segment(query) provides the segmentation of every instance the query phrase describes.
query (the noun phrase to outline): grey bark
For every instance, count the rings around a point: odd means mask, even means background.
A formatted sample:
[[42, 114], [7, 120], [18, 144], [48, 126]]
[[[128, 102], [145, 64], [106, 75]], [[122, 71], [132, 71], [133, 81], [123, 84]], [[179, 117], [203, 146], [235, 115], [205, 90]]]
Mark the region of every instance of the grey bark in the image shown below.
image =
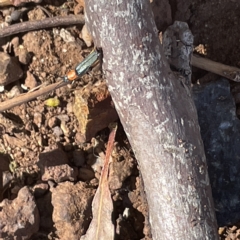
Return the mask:
[[171, 71], [160, 44], [149, 1], [145, 0], [112, 1], [106, 0], [87, 0], [86, 5], [86, 21], [95, 40], [95, 44], [103, 49], [103, 67], [106, 71], [107, 84], [120, 118], [139, 164], [145, 187], [149, 208], [149, 213], [153, 239], [159, 240], [174, 239], [185, 240], [218, 239], [215, 215], [205, 156], [198, 123], [196, 110], [191, 95]]

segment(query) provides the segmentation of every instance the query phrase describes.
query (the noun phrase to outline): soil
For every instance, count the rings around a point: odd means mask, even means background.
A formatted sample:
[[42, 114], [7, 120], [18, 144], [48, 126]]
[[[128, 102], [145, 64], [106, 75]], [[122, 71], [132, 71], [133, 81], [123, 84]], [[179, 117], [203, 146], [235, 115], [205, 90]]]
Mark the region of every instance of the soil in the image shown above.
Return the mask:
[[[56, 184], [64, 181], [83, 182], [77, 191], [82, 193], [85, 200], [79, 208], [84, 205], [83, 215], [87, 216], [88, 208], [99, 182], [100, 171], [103, 163], [99, 156], [105, 152], [109, 133], [109, 128], [102, 129], [91, 141], [84, 142], [78, 133], [79, 124], [73, 110], [76, 90], [88, 84], [95, 84], [105, 80], [98, 68], [94, 68], [90, 73], [85, 75], [80, 81], [76, 81], [73, 85], [62, 88], [22, 105], [13, 108], [1, 114], [0, 121], [0, 152], [8, 156], [11, 166], [12, 177], [5, 189], [0, 191], [0, 197], [11, 199], [15, 199], [19, 190], [25, 186], [31, 188], [34, 193], [39, 211], [40, 219], [40, 226], [31, 239], [65, 239], [66, 230], [70, 225], [64, 225], [58, 220], [59, 216], [57, 211], [73, 201], [67, 198], [65, 202], [56, 197], [51, 201], [50, 192], [54, 196], [58, 196]], [[10, 95], [14, 97], [19, 93], [26, 91], [21, 88], [22, 83], [30, 89], [40, 84], [49, 84], [57, 81], [80, 62], [92, 51], [92, 47], [87, 47], [83, 39], [79, 37], [83, 27], [79, 25], [65, 28], [60, 27], [46, 30], [33, 31], [6, 38], [0, 47], [11, 56], [17, 56], [23, 58], [20, 65], [23, 71], [23, 75], [18, 81], [5, 85], [5, 91], [0, 94], [0, 102], [6, 100]], [[180, 0], [160, 1], [153, 1], [155, 18], [159, 32], [164, 31], [168, 25], [178, 20], [187, 22], [195, 38], [194, 44], [198, 53], [206, 55], [209, 59], [233, 66], [240, 67], [239, 55], [240, 49], [238, 30], [240, 23], [240, 3], [235, 0], [214, 0], [210, 1], [196, 0]], [[110, 170], [110, 189], [114, 205], [114, 219], [117, 231], [116, 239], [151, 239], [151, 231], [147, 220], [148, 210], [142, 182], [137, 163], [120, 121], [116, 139], [114, 162]], [[23, 21], [47, 18], [49, 13], [55, 16], [64, 16], [75, 13], [81, 13], [84, 5], [82, 1], [55, 1], [47, 0], [40, 3], [44, 9], [31, 4], [18, 8], [24, 10], [21, 17]], [[238, 239], [240, 235], [239, 223], [233, 226], [223, 226], [219, 228], [220, 239]], [[90, 215], [88, 220], [82, 222], [81, 226], [77, 225], [78, 231], [74, 236], [79, 236], [85, 232], [89, 223]], [[207, 72], [197, 69], [193, 69], [193, 83], [204, 76]], [[0, 20], [3, 20], [15, 10], [11, 7], [0, 10]], [[47, 106], [44, 101], [50, 98], [57, 98], [59, 102], [56, 107]], [[43, 172], [42, 167], [51, 156], [55, 159], [48, 167], [49, 172]], [[71, 185], [64, 187], [68, 190], [60, 190], [59, 194], [75, 193]], [[238, 83], [230, 83], [233, 89], [240, 87]], [[59, 170], [67, 172], [64, 176], [59, 173]], [[41, 189], [43, 193], [36, 192], [37, 186]], [[47, 208], [43, 207], [44, 203], [52, 206]], [[20, 48], [24, 54], [18, 53]], [[77, 229], [71, 228], [72, 233]], [[70, 41], [73, 36], [75, 41]], [[237, 108], [239, 103], [236, 98]], [[52, 153], [57, 150], [61, 152]], [[51, 209], [53, 205], [56, 210]], [[40, 185], [47, 182], [47, 185]]]

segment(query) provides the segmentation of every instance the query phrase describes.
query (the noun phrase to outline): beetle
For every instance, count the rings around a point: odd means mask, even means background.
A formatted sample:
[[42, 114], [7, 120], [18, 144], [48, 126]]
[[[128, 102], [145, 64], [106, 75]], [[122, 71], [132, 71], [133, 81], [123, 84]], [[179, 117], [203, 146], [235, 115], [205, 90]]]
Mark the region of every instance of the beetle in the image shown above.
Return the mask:
[[84, 59], [84, 60], [77, 65], [75, 69], [71, 70], [63, 77], [63, 81], [66, 82], [71, 82], [81, 77], [86, 74], [89, 70], [97, 61], [100, 55], [101, 54], [99, 50], [95, 49]]

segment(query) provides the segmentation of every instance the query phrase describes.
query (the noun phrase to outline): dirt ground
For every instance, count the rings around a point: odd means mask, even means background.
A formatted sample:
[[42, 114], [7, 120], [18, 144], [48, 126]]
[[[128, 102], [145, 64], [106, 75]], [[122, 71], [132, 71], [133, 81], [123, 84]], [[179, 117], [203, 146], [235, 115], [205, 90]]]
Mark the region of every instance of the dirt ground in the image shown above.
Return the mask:
[[[7, 161], [11, 160], [11, 179], [5, 189], [0, 191], [0, 197], [11, 199], [15, 199], [20, 189], [28, 185], [34, 193], [39, 211], [39, 228], [30, 239], [65, 239], [66, 234], [73, 234], [72, 239], [86, 232], [90, 220], [90, 216], [78, 226], [65, 219], [71, 226], [62, 224], [59, 215], [64, 206], [74, 204], [76, 200], [63, 198], [70, 193], [74, 196], [78, 190], [85, 198], [79, 207], [85, 209], [82, 213], [85, 217], [89, 211], [89, 207], [98, 185], [100, 173], [103, 162], [100, 156], [105, 152], [109, 133], [109, 128], [104, 128], [100, 131], [89, 142], [84, 142], [83, 136], [79, 135], [79, 122], [73, 109], [76, 101], [76, 91], [89, 84], [104, 83], [104, 77], [98, 67], [70, 86], [66, 86], [29, 102], [13, 108], [0, 114], [0, 152], [9, 156]], [[2, 42], [0, 47], [11, 56], [17, 56], [22, 59], [20, 65], [23, 72], [20, 79], [5, 86], [5, 90], [0, 95], [0, 101], [2, 102], [23, 92], [21, 84], [30, 89], [44, 83], [50, 84], [57, 81], [92, 51], [92, 47], [87, 47], [81, 36], [82, 25], [68, 27], [60, 27], [29, 32], [8, 37]], [[235, 0], [214, 0], [210, 1], [196, 0], [179, 0], [161, 1], [156, 0], [152, 2], [156, 21], [159, 31], [163, 31], [176, 20], [187, 21], [195, 39], [194, 43], [196, 47], [202, 44], [203, 53], [210, 59], [233, 66], [240, 67], [240, 61], [238, 56], [240, 49], [238, 29], [240, 24], [240, 3]], [[110, 170], [110, 189], [113, 201], [114, 217], [117, 234], [116, 239], [151, 239], [151, 231], [147, 220], [148, 212], [143, 186], [137, 163], [126, 136], [119, 121], [119, 126], [116, 138], [114, 162]], [[17, 9], [22, 10], [22, 16], [14, 22], [43, 19], [48, 17], [49, 13], [54, 16], [63, 16], [82, 13], [83, 6], [82, 1], [57, 1], [47, 0], [41, 2], [42, 9], [33, 3]], [[240, 227], [236, 222], [236, 226], [227, 226], [219, 228], [220, 239], [240, 239]], [[0, 9], [0, 21], [4, 22], [14, 10], [13, 6]], [[193, 68], [193, 82], [204, 76], [206, 72]], [[45, 100], [56, 97], [59, 101], [56, 107], [46, 106]], [[44, 174], [41, 168], [51, 156], [55, 159], [48, 167], [49, 172]], [[73, 190], [71, 183], [64, 185], [65, 180], [69, 182], [80, 182], [77, 190]], [[59, 173], [67, 165], [71, 167], [64, 176]], [[232, 88], [240, 87], [238, 83], [231, 83]], [[7, 163], [5, 167], [1, 166], [5, 172], [8, 167]], [[237, 110], [240, 103], [236, 97]], [[63, 196], [60, 200], [58, 196]], [[55, 186], [57, 182], [59, 186]]]

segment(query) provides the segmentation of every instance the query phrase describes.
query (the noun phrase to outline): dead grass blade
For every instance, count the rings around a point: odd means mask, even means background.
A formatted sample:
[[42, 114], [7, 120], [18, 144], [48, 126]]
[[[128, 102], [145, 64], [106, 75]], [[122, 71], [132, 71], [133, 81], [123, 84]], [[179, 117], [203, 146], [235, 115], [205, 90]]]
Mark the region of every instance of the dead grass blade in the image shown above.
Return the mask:
[[116, 123], [110, 132], [106, 153], [105, 162], [103, 167], [99, 184], [98, 188], [93, 200], [92, 205], [93, 218], [86, 234], [80, 238], [83, 240], [114, 240], [114, 226], [112, 222], [113, 205], [109, 188], [108, 180], [109, 162], [110, 164], [111, 154], [113, 150], [114, 143], [117, 127]]

